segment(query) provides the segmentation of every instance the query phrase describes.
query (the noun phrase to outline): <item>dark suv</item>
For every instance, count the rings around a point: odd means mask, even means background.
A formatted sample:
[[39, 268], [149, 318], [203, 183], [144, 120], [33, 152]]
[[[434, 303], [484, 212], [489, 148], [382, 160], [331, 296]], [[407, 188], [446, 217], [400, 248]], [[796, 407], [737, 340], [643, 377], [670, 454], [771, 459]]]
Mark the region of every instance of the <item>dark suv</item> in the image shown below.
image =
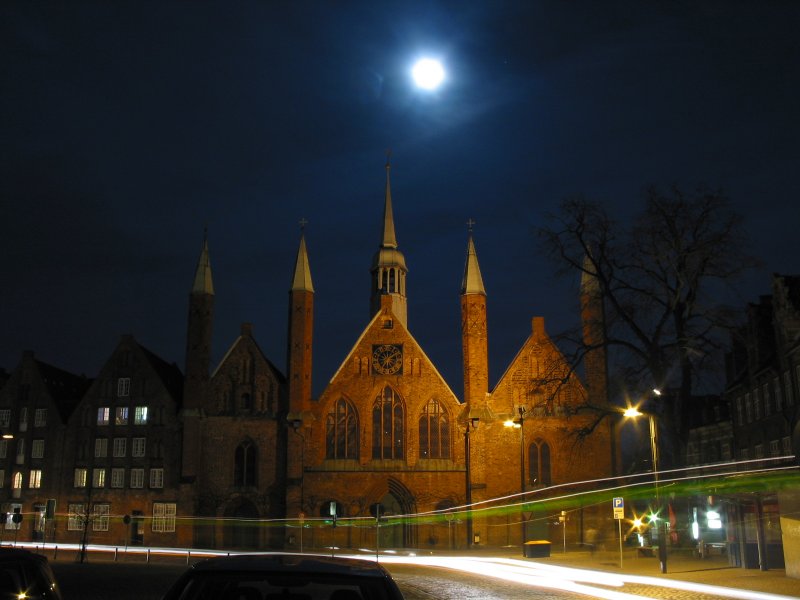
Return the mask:
[[18, 600], [22, 599], [39, 600], [62, 600], [60, 589], [46, 557], [26, 550], [13, 548], [0, 548], [0, 600]]
[[284, 554], [263, 554], [214, 558], [199, 562], [189, 569], [164, 596], [162, 600], [403, 600], [402, 594], [388, 572], [380, 565], [373, 561], [308, 555]]

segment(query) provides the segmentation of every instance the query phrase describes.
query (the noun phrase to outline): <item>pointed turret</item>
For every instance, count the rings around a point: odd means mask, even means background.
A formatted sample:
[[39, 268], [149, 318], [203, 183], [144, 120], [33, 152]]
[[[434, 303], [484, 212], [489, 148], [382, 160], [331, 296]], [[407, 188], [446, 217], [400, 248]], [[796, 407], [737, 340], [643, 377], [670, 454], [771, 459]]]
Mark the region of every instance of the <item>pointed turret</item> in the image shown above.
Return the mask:
[[488, 334], [486, 316], [486, 295], [471, 230], [473, 222], [469, 220], [470, 225], [466, 261], [461, 291], [463, 365], [464, 367], [464, 400], [470, 408], [481, 406], [488, 392]]
[[182, 475], [184, 481], [193, 481], [197, 475], [196, 461], [200, 450], [199, 426], [198, 421], [205, 406], [208, 391], [213, 319], [214, 293], [209, 256], [207, 234], [204, 232], [204, 238], [189, 299], [185, 372], [185, 379], [182, 416], [184, 423], [184, 441]]
[[406, 282], [407, 270], [403, 254], [398, 248], [395, 232], [390, 183], [390, 165], [387, 160], [386, 169], [386, 182], [383, 227], [381, 244], [378, 251], [374, 256], [372, 268], [371, 316], [375, 315], [381, 308], [381, 296], [388, 294], [392, 299], [392, 311], [396, 318], [407, 327], [407, 309]]

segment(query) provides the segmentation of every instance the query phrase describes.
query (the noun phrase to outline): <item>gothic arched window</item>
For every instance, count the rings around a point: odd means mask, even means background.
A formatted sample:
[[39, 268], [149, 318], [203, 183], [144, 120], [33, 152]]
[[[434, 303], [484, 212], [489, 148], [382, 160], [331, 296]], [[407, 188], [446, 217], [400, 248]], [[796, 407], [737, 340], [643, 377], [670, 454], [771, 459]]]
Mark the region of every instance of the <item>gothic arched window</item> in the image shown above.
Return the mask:
[[234, 478], [234, 486], [256, 486], [256, 447], [249, 441], [244, 441], [238, 445], [235, 451]]
[[326, 458], [333, 459], [359, 459], [359, 442], [358, 419], [356, 411], [350, 403], [344, 399], [339, 399], [335, 404], [332, 412], [328, 414], [326, 424]]
[[547, 486], [551, 485], [552, 480], [551, 473], [551, 456], [549, 444], [542, 439], [538, 439], [531, 443], [528, 450], [529, 468], [529, 479], [532, 485], [543, 485]]
[[450, 436], [448, 415], [437, 400], [431, 399], [424, 408], [419, 420], [420, 458], [450, 458]]
[[404, 459], [404, 412], [402, 400], [388, 385], [376, 398], [373, 405], [372, 414], [373, 438], [373, 459]]

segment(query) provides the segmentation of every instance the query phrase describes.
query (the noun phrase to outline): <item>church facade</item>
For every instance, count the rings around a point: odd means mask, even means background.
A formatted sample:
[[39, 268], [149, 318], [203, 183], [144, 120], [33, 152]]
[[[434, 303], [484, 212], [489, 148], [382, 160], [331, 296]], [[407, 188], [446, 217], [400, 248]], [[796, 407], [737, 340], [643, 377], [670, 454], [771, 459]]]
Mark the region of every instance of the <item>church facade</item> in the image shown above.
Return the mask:
[[[503, 504], [496, 498], [534, 499], [553, 486], [613, 475], [616, 458], [612, 423], [578, 410], [588, 404], [606, 405], [605, 359], [598, 353], [586, 366], [587, 381], [582, 381], [546, 333], [543, 317], [532, 318], [530, 335], [492, 389], [489, 385], [487, 300], [474, 242], [469, 234], [461, 295], [464, 395], [459, 399], [408, 328], [407, 267], [395, 233], [389, 169], [387, 164], [382, 239], [371, 266], [371, 316], [321, 395], [312, 396], [314, 293], [308, 250], [301, 235], [289, 297], [286, 373], [282, 373], [260, 349], [247, 323], [218, 364], [211, 364], [214, 294], [208, 244], [204, 240], [190, 296], [184, 374], [125, 335], [96, 379], [88, 381], [49, 367], [28, 353], [0, 390], [0, 424], [10, 437], [0, 443], [0, 474], [7, 525], [16, 536], [75, 542], [85, 536], [93, 543], [125, 543], [203, 548], [415, 548], [461, 548], [475, 544], [502, 545], [562, 535], [548, 511], [485, 510]], [[583, 282], [581, 307], [586, 338], [600, 335], [600, 305], [589, 282]], [[595, 507], [586, 506], [569, 521], [569, 539], [580, 542], [587, 527], [601, 528], [603, 518]]]

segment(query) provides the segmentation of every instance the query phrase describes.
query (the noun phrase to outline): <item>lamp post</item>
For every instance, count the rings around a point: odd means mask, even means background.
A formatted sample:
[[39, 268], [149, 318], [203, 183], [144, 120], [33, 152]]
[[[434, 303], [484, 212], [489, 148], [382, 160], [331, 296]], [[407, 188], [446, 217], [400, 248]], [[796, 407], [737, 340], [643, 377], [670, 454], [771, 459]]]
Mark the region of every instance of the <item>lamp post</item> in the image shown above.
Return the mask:
[[[667, 541], [666, 520], [662, 513], [662, 505], [659, 492], [658, 457], [658, 450], [657, 429], [654, 415], [640, 412], [636, 407], [630, 407], [624, 411], [623, 416], [630, 418], [636, 418], [640, 416], [647, 416], [649, 421], [649, 429], [653, 474], [657, 508], [659, 520], [656, 525], [659, 533], [659, 556], [661, 572], [667, 574], [667, 550], [666, 545]], [[654, 390], [655, 395], [662, 395], [658, 390]]]
[[[519, 416], [517, 419], [509, 419], [504, 422], [505, 427], [520, 429], [520, 485], [521, 499], [524, 500], [525, 486], [525, 449], [524, 426], [524, 420], [525, 408], [521, 406], [517, 408]], [[525, 544], [525, 539], [526, 535], [524, 515], [521, 521], [521, 543]]]
[[470, 435], [471, 429], [475, 429], [479, 421], [479, 418], [468, 418], [466, 422], [465, 435], [465, 478], [466, 486], [465, 493], [467, 509], [466, 520], [466, 526], [467, 548], [471, 548], [473, 544], [473, 527], [471, 510], [472, 500], [471, 468], [470, 459]]

